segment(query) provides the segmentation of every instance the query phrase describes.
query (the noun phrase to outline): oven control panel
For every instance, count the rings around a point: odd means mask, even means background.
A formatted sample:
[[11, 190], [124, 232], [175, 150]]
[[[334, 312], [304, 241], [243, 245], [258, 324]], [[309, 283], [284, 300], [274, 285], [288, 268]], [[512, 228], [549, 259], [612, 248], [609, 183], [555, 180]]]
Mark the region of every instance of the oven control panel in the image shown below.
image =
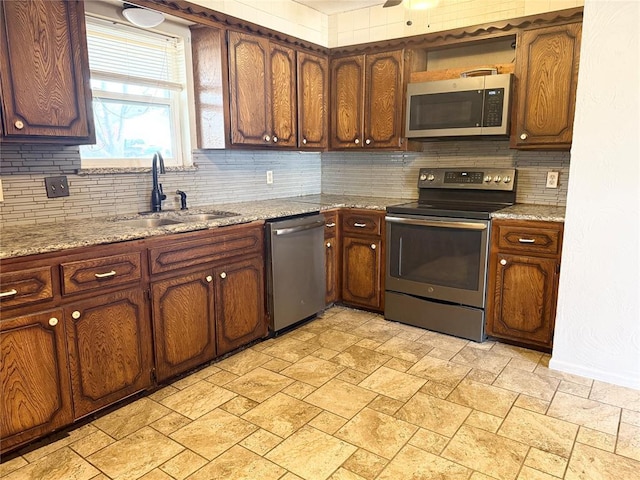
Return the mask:
[[474, 167], [467, 169], [443, 168], [422, 168], [419, 173], [418, 188], [432, 188], [469, 189], [511, 191], [515, 190], [516, 177], [517, 173], [515, 169], [499, 169], [491, 168]]

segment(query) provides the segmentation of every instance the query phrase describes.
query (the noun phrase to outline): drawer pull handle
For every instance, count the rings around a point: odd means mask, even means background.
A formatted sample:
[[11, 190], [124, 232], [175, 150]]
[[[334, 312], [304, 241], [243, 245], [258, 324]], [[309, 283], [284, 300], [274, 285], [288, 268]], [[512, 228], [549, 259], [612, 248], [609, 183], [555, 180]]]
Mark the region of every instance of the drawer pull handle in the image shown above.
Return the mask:
[[15, 296], [18, 292], [17, 290], [13, 289], [10, 290], [5, 292], [1, 292], [0, 294], [0, 298], [10, 297], [11, 296]]
[[358, 222], [354, 223], [354, 227], [362, 228], [366, 227], [366, 223], [356, 223]]
[[76, 320], [80, 318], [81, 317], [81, 313], [78, 311], [73, 311], [71, 317]]
[[329, 228], [331, 228], [335, 227], [336, 224], [333, 222], [331, 223], [327, 223], [325, 226]]
[[521, 243], [527, 244], [531, 244], [535, 243], [535, 239], [521, 238], [520, 237], [518, 241]]
[[500, 264], [504, 266], [504, 265], [508, 264], [507, 263], [506, 259], [501, 259], [500, 262]]
[[104, 273], [97, 273], [93, 275], [98, 279], [100, 279], [112, 277], [116, 275], [116, 271], [112, 270], [111, 271]]
[[220, 278], [225, 279], [227, 276], [226, 272], [222, 272], [221, 274], [220, 272]]
[[55, 327], [58, 323], [58, 319], [55, 317], [51, 317], [48, 322], [50, 326]]

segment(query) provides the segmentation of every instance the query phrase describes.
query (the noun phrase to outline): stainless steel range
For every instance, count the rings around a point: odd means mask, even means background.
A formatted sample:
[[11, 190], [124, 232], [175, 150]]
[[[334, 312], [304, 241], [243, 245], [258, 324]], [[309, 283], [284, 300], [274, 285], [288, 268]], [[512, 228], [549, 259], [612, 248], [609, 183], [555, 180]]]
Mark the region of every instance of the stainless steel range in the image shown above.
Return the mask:
[[473, 168], [467, 170], [451, 168], [422, 168], [419, 173], [419, 201], [386, 208], [387, 238], [385, 318], [480, 342], [486, 338], [484, 333], [488, 251], [490, 234], [490, 217], [492, 212], [514, 204], [515, 200], [517, 173], [515, 169]]

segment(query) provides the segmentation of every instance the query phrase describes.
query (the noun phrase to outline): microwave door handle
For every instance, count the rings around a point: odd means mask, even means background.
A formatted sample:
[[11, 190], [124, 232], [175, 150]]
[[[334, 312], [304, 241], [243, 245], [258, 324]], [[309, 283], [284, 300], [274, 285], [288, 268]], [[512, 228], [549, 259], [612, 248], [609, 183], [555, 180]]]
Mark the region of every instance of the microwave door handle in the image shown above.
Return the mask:
[[460, 78], [468, 78], [466, 77], [481, 75], [479, 74], [485, 75], [489, 74], [494, 75], [498, 75], [498, 69], [495, 67], [486, 67], [484, 68], [479, 68], [465, 71], [460, 73]]
[[412, 225], [425, 226], [471, 230], [486, 230], [488, 225], [482, 223], [459, 221], [450, 221], [428, 220], [387, 216], [385, 218], [386, 222]]

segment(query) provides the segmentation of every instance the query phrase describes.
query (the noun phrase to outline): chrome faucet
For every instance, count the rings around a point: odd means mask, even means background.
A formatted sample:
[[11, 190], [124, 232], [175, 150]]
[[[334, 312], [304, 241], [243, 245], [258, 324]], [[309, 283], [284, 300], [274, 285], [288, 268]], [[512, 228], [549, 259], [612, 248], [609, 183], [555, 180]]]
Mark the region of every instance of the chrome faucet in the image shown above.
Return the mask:
[[[152, 163], [152, 171], [153, 183], [151, 195], [151, 211], [156, 212], [160, 212], [162, 208], [162, 201], [166, 199], [166, 195], [163, 194], [162, 185], [158, 181], [158, 173], [164, 174], [165, 172], [164, 162], [160, 152], [155, 152]], [[159, 162], [159, 172], [158, 169], [158, 160]]]

